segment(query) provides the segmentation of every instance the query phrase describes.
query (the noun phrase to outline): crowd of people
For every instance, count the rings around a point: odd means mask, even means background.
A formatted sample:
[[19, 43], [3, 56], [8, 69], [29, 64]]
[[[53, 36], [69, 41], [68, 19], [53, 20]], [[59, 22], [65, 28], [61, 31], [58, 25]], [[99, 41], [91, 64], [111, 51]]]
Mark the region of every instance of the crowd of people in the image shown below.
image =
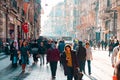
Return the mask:
[[71, 44], [67, 44], [63, 41], [65, 40], [56, 41], [49, 39], [51, 40], [44, 39], [40, 39], [36, 40], [19, 40], [18, 43], [15, 39], [10, 46], [10, 60], [12, 61], [12, 65], [13, 67], [17, 67], [19, 62], [22, 68], [22, 72], [24, 73], [25, 71], [26, 65], [29, 64], [29, 57], [33, 57], [34, 64], [37, 64], [39, 57], [40, 59], [40, 65], [43, 65], [49, 63], [50, 65], [51, 74], [52, 78], [56, 78], [56, 74], [58, 62], [60, 62], [60, 67], [61, 65], [64, 71], [64, 73], [67, 77], [67, 80], [73, 80], [73, 76], [75, 80], [78, 80], [78, 77], [75, 71], [78, 70], [80, 70], [81, 73], [86, 73], [85, 70], [85, 64], [87, 60], [88, 66], [88, 74], [91, 75], [91, 66], [92, 54], [91, 48], [89, 42], [86, 42], [84, 47], [82, 41], [78, 41], [77, 45], [73, 47]]
[[[17, 42], [16, 40], [12, 42], [12, 44], [10, 46], [10, 59], [12, 62], [13, 67], [17, 67], [18, 63], [18, 61], [22, 68], [22, 72], [25, 72], [26, 65], [29, 64], [29, 57], [33, 57], [34, 64], [37, 64], [39, 57], [40, 59], [40, 65], [48, 64], [49, 63], [50, 65], [51, 75], [53, 79], [56, 78], [56, 74], [58, 62], [60, 62], [60, 67], [61, 65], [64, 71], [64, 75], [67, 76], [67, 80], [73, 80], [74, 77], [74, 80], [78, 80], [78, 75], [76, 74], [76, 70], [79, 70], [81, 73], [90, 75], [92, 74], [91, 65], [91, 61], [93, 60], [92, 51], [91, 47], [94, 47], [91, 42], [92, 41], [84, 41], [86, 42], [78, 41], [74, 41], [74, 45], [68, 44], [65, 43], [64, 40], [61, 40], [57, 41], [49, 39], [50, 40], [44, 39], [39, 39], [37, 40], [20, 40]], [[115, 67], [114, 75], [119, 76], [119, 72], [120, 71], [119, 67], [120, 64], [116, 63], [116, 58], [118, 58], [118, 54], [120, 49], [120, 46], [119, 41], [114, 42], [112, 39], [108, 45], [106, 42], [102, 41], [99, 43], [101, 46], [102, 50], [108, 46], [109, 53], [109, 57], [111, 54], [112, 66], [114, 69]], [[85, 65], [87, 64], [88, 70], [86, 74]], [[119, 80], [119, 77], [118, 78], [117, 80]], [[45, 60], [46, 58], [46, 62]]]

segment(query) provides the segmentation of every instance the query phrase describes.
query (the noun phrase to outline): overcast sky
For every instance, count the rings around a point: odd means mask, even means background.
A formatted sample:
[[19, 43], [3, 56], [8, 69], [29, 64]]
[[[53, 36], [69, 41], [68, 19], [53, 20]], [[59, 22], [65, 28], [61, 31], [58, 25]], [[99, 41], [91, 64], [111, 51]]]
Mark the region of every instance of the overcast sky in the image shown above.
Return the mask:
[[[52, 8], [52, 7], [61, 2], [64, 2], [64, 0], [41, 0], [41, 4], [44, 11], [44, 14], [41, 15], [41, 29], [45, 29], [43, 28], [42, 28], [44, 24], [45, 20], [47, 20], [47, 17], [50, 12]], [[47, 3], [47, 7], [46, 5]]]
[[[41, 5], [42, 3], [42, 7], [44, 11], [44, 14], [42, 14], [42, 17], [47, 17], [47, 16], [50, 12], [52, 7], [59, 3], [65, 1], [63, 0], [42, 0]], [[46, 5], [47, 3], [47, 7]]]

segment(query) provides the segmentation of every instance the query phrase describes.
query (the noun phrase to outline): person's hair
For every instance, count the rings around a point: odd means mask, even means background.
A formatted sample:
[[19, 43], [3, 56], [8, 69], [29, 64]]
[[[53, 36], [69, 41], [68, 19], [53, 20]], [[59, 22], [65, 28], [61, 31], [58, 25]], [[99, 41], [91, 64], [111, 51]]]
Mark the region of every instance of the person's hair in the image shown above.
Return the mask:
[[22, 47], [21, 45], [22, 48], [24, 46], [24, 42], [26, 42], [25, 39], [22, 43]]
[[117, 80], [120, 80], [120, 62], [119, 62], [116, 67], [116, 70]]
[[67, 44], [64, 49], [65, 51], [67, 46], [68, 47], [69, 47], [71, 52], [72, 48], [71, 47], [69, 44]]
[[90, 45], [88, 41], [86, 44], [86, 45]]

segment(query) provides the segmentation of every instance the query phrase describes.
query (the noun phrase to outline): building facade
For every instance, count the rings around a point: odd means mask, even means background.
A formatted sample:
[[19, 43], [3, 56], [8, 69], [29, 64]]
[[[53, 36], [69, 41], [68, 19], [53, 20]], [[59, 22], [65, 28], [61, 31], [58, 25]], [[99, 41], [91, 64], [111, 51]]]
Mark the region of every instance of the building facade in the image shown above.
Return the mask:
[[79, 7], [81, 8], [78, 8], [80, 12], [80, 17], [79, 15], [80, 20], [79, 23], [81, 24], [77, 25], [77, 38], [80, 40], [92, 40], [96, 39], [96, 35], [95, 31], [96, 33], [97, 21], [96, 23], [97, 19], [97, 13], [96, 15], [97, 12], [95, 10], [96, 5], [94, 8], [93, 3], [96, 1], [94, 0], [80, 0], [79, 3]]
[[[34, 18], [35, 13], [34, 9], [35, 11], [34, 7], [36, 5], [34, 1], [33, 3], [34, 0], [0, 0], [0, 39], [1, 39], [6, 42], [8, 40], [12, 40], [27, 39], [30, 37], [31, 33], [34, 33], [32, 29], [32, 25], [33, 26], [35, 21]], [[22, 27], [22, 26], [24, 23], [28, 23], [28, 31], [26, 34], [24, 31]], [[40, 9], [36, 21], [37, 21], [39, 22], [36, 22], [36, 24], [39, 28], [40, 26], [40, 15], [39, 17], [40, 13]], [[40, 0], [39, 2], [39, 6], [41, 6], [40, 4]], [[35, 34], [38, 36], [39, 36], [39, 34]], [[39, 9], [41, 8], [39, 7], [38, 7]], [[36, 11], [37, 13], [38, 11], [38, 10]], [[37, 1], [39, 0], [35, 0]]]
[[111, 39], [115, 39], [115, 38], [119, 39], [119, 3], [120, 1], [118, 0], [99, 0], [99, 5], [100, 3], [99, 10], [99, 17], [101, 21], [100, 25], [102, 29], [102, 35], [101, 36], [103, 40], [108, 41]]

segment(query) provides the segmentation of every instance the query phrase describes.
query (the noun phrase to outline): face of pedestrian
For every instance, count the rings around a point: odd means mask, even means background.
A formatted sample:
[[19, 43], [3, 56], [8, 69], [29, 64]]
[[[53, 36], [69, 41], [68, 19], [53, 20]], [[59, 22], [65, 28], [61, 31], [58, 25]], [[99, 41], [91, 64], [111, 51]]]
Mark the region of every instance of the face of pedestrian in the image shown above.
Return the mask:
[[65, 51], [70, 52], [71, 51], [71, 47], [72, 46], [68, 45], [65, 47]]
[[27, 44], [25, 40], [23, 43], [23, 46], [26, 46]]
[[89, 43], [86, 43], [86, 48], [89, 48], [90, 44], [89, 46]]

